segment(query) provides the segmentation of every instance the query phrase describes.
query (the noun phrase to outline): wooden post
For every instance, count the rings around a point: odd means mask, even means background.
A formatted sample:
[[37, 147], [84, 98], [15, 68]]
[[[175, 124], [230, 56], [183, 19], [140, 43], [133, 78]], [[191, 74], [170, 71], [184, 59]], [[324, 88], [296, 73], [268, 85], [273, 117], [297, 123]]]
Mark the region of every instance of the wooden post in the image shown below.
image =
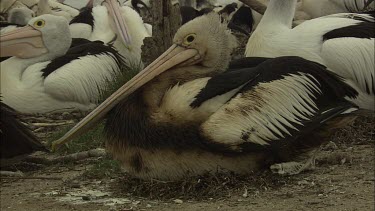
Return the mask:
[[147, 65], [153, 61], [167, 49], [171, 46], [174, 35], [180, 26], [181, 22], [180, 12], [178, 3], [172, 5], [171, 0], [159, 0], [157, 1], [151, 1], [152, 26], [153, 36], [145, 39], [142, 48], [142, 59], [145, 65]]

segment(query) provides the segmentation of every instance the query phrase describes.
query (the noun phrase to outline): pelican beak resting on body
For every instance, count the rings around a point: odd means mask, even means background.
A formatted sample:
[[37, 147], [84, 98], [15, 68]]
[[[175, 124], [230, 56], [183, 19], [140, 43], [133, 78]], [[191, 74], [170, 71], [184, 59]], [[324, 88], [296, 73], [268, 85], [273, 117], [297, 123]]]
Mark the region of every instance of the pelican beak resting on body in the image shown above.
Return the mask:
[[[109, 97], [100, 105], [92, 112], [87, 116], [71, 130], [60, 139], [53, 143], [52, 148], [54, 150], [71, 140], [79, 135], [84, 132], [105, 116], [111, 109], [128, 96], [139, 88], [159, 75], [167, 70], [176, 66], [192, 65], [201, 61], [201, 56], [198, 49], [192, 49], [175, 44], [170, 47], [170, 48], [147, 67], [130, 80], [124, 85]], [[194, 35], [189, 35], [193, 37], [186, 40], [194, 41]]]
[[[218, 71], [217, 69], [223, 69], [228, 65], [230, 58], [230, 53], [225, 52], [224, 59], [222, 55], [218, 55], [218, 51], [211, 51], [208, 54], [208, 49], [221, 43], [206, 42], [208, 34], [200, 35], [188, 32], [197, 30], [204, 31], [204, 28], [195, 29], [192, 30], [188, 27], [182, 27], [175, 36], [174, 40], [174, 44], [153, 62], [135, 76], [109, 97], [106, 100], [61, 138], [53, 143], [52, 148], [55, 149], [79, 135], [92, 126], [101, 119], [115, 106], [135, 91], [161, 74], [171, 69], [179, 67], [192, 66], [199, 63], [200, 67], [208, 68], [208, 71]], [[232, 34], [228, 40], [225, 40], [226, 44], [232, 49], [225, 49], [229, 52], [237, 45], [237, 42]], [[219, 20], [219, 15], [210, 14], [215, 17]], [[217, 61], [221, 61], [220, 65], [217, 65]], [[204, 33], [210, 33], [207, 29]], [[226, 31], [225, 33], [230, 33], [230, 31]], [[225, 25], [220, 26], [225, 28]], [[198, 76], [200, 74], [195, 72]]]
[[130, 33], [129, 35], [127, 24], [125, 19], [121, 13], [120, 6], [117, 0], [104, 0], [103, 4], [107, 9], [112, 19], [112, 26], [115, 27], [116, 34], [120, 35], [121, 38], [123, 42], [127, 47], [130, 46], [131, 40]]
[[32, 26], [30, 25], [23, 27], [1, 35], [0, 39], [1, 53], [1, 57], [15, 56], [21, 58], [30, 58], [38, 56], [47, 53], [48, 51], [44, 44], [42, 37], [42, 33], [37, 29], [44, 26], [45, 22], [42, 20], [35, 22]]

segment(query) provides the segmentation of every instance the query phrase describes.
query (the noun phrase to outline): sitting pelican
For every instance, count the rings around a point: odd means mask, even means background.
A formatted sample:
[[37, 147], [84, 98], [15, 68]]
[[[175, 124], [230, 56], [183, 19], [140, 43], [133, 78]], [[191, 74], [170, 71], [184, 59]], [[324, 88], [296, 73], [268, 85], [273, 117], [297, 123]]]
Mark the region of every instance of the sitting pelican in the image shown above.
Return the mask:
[[75, 14], [74, 16], [68, 12], [63, 10], [56, 11], [52, 9], [49, 3], [49, 0], [39, 0], [37, 7], [37, 11], [36, 12], [37, 16], [39, 16], [45, 14], [49, 14], [57, 16], [61, 16], [65, 18], [69, 21], [74, 18], [74, 17], [79, 14]]
[[21, 26], [25, 26], [31, 18], [35, 16], [34, 12], [31, 10], [25, 7], [21, 7], [23, 8], [17, 8], [11, 9], [8, 15], [7, 22], [4, 23], [3, 21], [1, 24], [1, 34], [11, 31]]
[[7, 159], [22, 155], [29, 154], [35, 151], [47, 151], [44, 145], [42, 145], [35, 135], [20, 121], [17, 114], [15, 110], [0, 101], [0, 148], [1, 153], [0, 154], [0, 159]]
[[35, 17], [35, 13], [31, 10], [27, 8], [15, 8], [9, 11], [7, 22], [10, 23], [19, 25], [23, 26], [27, 25], [27, 24], [32, 17]]
[[[42, 14], [38, 14], [39, 4], [39, 0], [1, 0], [0, 5], [1, 6], [0, 11], [3, 13], [8, 13], [11, 9], [18, 8], [28, 8], [34, 11], [37, 15], [41, 15]], [[53, 13], [56, 12], [61, 14], [63, 12], [62, 11], [67, 14], [69, 14], [69, 19], [78, 15], [79, 11], [76, 9], [66, 5], [58, 2], [54, 0], [50, 0], [49, 2], [42, 0], [46, 2], [41, 2], [41, 6], [42, 6], [45, 8], [40, 11], [44, 11], [48, 10]], [[51, 8], [48, 8], [44, 7], [44, 5], [47, 5]]]
[[1, 57], [12, 56], [14, 57], [1, 62], [1, 90], [4, 102], [19, 112], [28, 113], [42, 113], [57, 110], [73, 108], [83, 110], [89, 110], [94, 108], [98, 102], [100, 96], [100, 92], [106, 87], [107, 81], [111, 81], [124, 63], [123, 58], [113, 48], [104, 45], [100, 42], [93, 42], [82, 39], [72, 41], [67, 20], [62, 17], [47, 14], [31, 19], [28, 25], [4, 34], [0, 35]]
[[[345, 13], [352, 12], [350, 13], [369, 11], [375, 11], [375, 5], [374, 0], [311, 0], [299, 0], [295, 9], [295, 14], [293, 20], [293, 26], [296, 26], [304, 22], [304, 21], [324, 16], [329, 15], [340, 13]], [[247, 23], [252, 27], [249, 27], [255, 29], [259, 23], [265, 11], [266, 11], [269, 0], [240, 0], [244, 3], [251, 8], [251, 12], [246, 11], [246, 19], [251, 20]]]
[[93, 0], [90, 0], [85, 8], [82, 8], [80, 14], [73, 19], [70, 23], [70, 29], [73, 38], [83, 38], [94, 41], [99, 40], [104, 42], [113, 44], [114, 48], [125, 58], [129, 66], [139, 66], [141, 63], [141, 47], [143, 44], [143, 39], [152, 35], [150, 35], [139, 14], [131, 8], [126, 6], [120, 7], [119, 3], [115, 0], [104, 0], [103, 5], [93, 6]]
[[257, 62], [245, 60], [231, 65], [231, 69], [227, 71], [231, 52], [236, 45], [236, 40], [217, 14], [211, 13], [188, 22], [178, 30], [173, 40], [174, 44], [158, 58], [124, 85], [60, 139], [54, 142], [52, 148], [54, 149], [87, 130], [108, 113], [105, 129], [107, 150], [117, 159], [121, 161], [126, 171], [140, 178], [176, 179], [187, 176], [222, 171], [232, 171], [238, 173], [247, 173], [270, 164], [273, 171], [283, 174], [296, 174], [306, 167], [300, 163], [290, 162], [297, 154], [299, 148], [311, 144], [316, 144], [322, 140], [321, 133], [324, 129], [331, 129], [339, 125], [338, 119], [341, 114], [357, 110], [355, 106], [344, 97], [356, 97], [356, 91], [342, 81], [340, 77], [326, 70], [324, 66], [298, 57], [282, 57], [273, 59], [255, 58]]
[[304, 12], [308, 15], [310, 19], [316, 18], [328, 15], [340, 13], [346, 13], [350, 12], [354, 13], [359, 12], [363, 12], [367, 10], [375, 11], [375, 3], [371, 0], [318, 0], [320, 1], [312, 0], [302, 0], [300, 10]]
[[375, 38], [375, 22], [374, 15], [367, 14], [345, 13], [327, 16], [307, 21], [293, 28], [292, 23], [297, 0], [271, 0], [264, 16], [258, 26], [249, 39], [247, 44], [245, 53], [247, 57], [268, 57], [291, 56], [299, 56], [309, 60], [317, 62], [325, 66], [331, 71], [344, 78], [346, 82], [355, 88], [359, 93], [358, 97], [351, 100], [361, 108], [371, 110], [375, 110], [375, 72], [374, 74], [375, 52], [374, 44]]

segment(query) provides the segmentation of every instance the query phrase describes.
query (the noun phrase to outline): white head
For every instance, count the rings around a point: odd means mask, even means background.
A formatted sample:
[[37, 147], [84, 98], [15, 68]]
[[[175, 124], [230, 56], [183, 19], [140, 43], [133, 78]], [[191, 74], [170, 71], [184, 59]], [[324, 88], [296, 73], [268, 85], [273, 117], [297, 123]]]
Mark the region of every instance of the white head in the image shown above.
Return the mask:
[[87, 116], [62, 138], [53, 144], [53, 148], [59, 146], [75, 137], [89, 128], [99, 120], [118, 103], [156, 77], [168, 71], [176, 71], [181, 68], [190, 69], [192, 73], [198, 75], [201, 70], [215, 72], [219, 70], [224, 71], [230, 61], [230, 55], [233, 49], [237, 44], [235, 37], [230, 33], [225, 24], [221, 23], [219, 15], [214, 13], [202, 16], [191, 21], [182, 26], [177, 32], [173, 40], [174, 44], [158, 58], [119, 89]]
[[1, 52], [1, 56], [15, 56], [21, 58], [31, 58], [40, 56], [44, 56], [46, 60], [48, 60], [65, 54], [71, 45], [71, 37], [68, 22], [65, 18], [47, 14], [31, 19], [27, 26], [15, 30], [1, 35], [0, 38]]
[[225, 68], [229, 64], [230, 58], [231, 53], [236, 46], [237, 48], [237, 41], [234, 35], [232, 35], [230, 31], [227, 27], [227, 23], [222, 23], [219, 15], [215, 13], [209, 13], [209, 14], [196, 18], [181, 27], [176, 33], [172, 42], [176, 45], [184, 47], [188, 49], [196, 49], [199, 53], [202, 58], [201, 65], [206, 67]]

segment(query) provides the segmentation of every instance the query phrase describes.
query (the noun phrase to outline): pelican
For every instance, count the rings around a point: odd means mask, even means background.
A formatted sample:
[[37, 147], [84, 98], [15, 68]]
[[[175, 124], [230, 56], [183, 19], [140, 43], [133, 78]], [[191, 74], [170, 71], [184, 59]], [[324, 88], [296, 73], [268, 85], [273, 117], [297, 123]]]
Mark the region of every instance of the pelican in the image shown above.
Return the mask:
[[1, 23], [1, 34], [11, 31], [21, 26], [25, 26], [31, 18], [35, 16], [34, 12], [31, 10], [25, 7], [21, 8], [15, 8], [10, 10], [8, 15], [7, 22], [5, 23]]
[[252, 61], [231, 65], [232, 69], [227, 71], [231, 52], [236, 45], [236, 40], [217, 14], [211, 13], [188, 22], [177, 31], [171, 47], [152, 63], [124, 85], [60, 139], [53, 143], [53, 150], [82, 133], [108, 114], [105, 129], [107, 150], [117, 159], [121, 161], [122, 165], [126, 171], [141, 178], [176, 179], [188, 176], [221, 171], [231, 171], [244, 174], [268, 165], [276, 172], [282, 174], [296, 174], [305, 167], [290, 161], [296, 155], [298, 146], [317, 143], [322, 139], [318, 136], [323, 129], [333, 128], [341, 114], [356, 111], [356, 107], [344, 97], [355, 97], [356, 91], [342, 81], [340, 77], [326, 70], [324, 66], [298, 57], [282, 57], [273, 59], [255, 58], [256, 62]]
[[131, 8], [126, 6], [120, 7], [119, 3], [115, 0], [104, 0], [103, 5], [92, 7], [92, 0], [90, 0], [87, 7], [81, 10], [80, 14], [73, 19], [70, 23], [70, 29], [73, 37], [76, 38], [78, 37], [88, 39], [93, 41], [98, 40], [102, 41], [105, 43], [113, 43], [113, 45], [126, 60], [130, 66], [141, 64], [141, 47], [143, 44], [143, 39], [150, 36], [150, 35], [145, 26], [142, 19], [138, 13]]
[[31, 10], [27, 8], [15, 8], [11, 10], [10, 11], [8, 15], [8, 23], [11, 23], [19, 25], [25, 26], [32, 17], [35, 17], [35, 13]]
[[[375, 11], [375, 3], [371, 0], [308, 0], [298, 0], [294, 17], [293, 22], [293, 26], [296, 26], [304, 22], [304, 21], [329, 15], [340, 13], [350, 13], [369, 11]], [[240, 0], [250, 7], [251, 13], [246, 11], [245, 16], [241, 19], [248, 19], [248, 23], [251, 27], [249, 28], [255, 29], [261, 20], [269, 2], [269, 0]]]
[[0, 36], [1, 52], [1, 57], [14, 56], [6, 61], [1, 62], [1, 90], [4, 102], [19, 112], [28, 113], [41, 113], [64, 109], [70, 109], [89, 110], [94, 108], [98, 102], [101, 90], [103, 90], [107, 81], [111, 81], [124, 63], [123, 58], [113, 48], [104, 45], [100, 42], [93, 42], [81, 39], [72, 41], [70, 35], [68, 22], [65, 18], [46, 14], [30, 20], [27, 26], [15, 30]]
[[74, 17], [79, 14], [75, 14], [74, 16], [68, 12], [63, 10], [55, 11], [52, 9], [49, 3], [49, 0], [39, 0], [37, 7], [37, 11], [36, 12], [37, 16], [39, 16], [45, 14], [50, 14], [58, 16], [61, 16], [65, 18], [69, 21], [74, 18]]
[[309, 17], [311, 19], [338, 13], [346, 13], [350, 12], [354, 13], [356, 12], [360, 12], [364, 10], [375, 10], [375, 3], [371, 0], [322, 0], [318, 1], [314, 0], [302, 0], [300, 10], [306, 13]]
[[[7, 23], [2, 23], [1, 25], [1, 29], [0, 34], [5, 34], [3, 33], [9, 32], [16, 29], [21, 26], [25, 26], [31, 18], [35, 16], [35, 13], [31, 10], [26, 7], [22, 7], [20, 8], [15, 8], [10, 10], [8, 15], [8, 19]], [[0, 63], [1, 62], [9, 58], [10, 57], [1, 57], [0, 59]]]
[[2, 14], [6, 14], [10, 11], [15, 8], [26, 8], [28, 7], [24, 4], [16, 0], [2, 0], [0, 3], [0, 11]]
[[139, 13], [142, 17], [146, 16], [147, 13], [150, 13], [150, 2], [148, 1], [143, 2], [142, 0], [129, 0], [125, 2], [124, 2], [123, 6], [127, 6], [132, 8]]
[[[247, 35], [251, 32], [251, 28], [250, 30], [246, 29], [246, 30], [239, 26], [244, 25], [248, 26], [249, 21], [247, 20], [248, 14], [244, 13], [248, 12], [242, 5], [240, 9], [237, 9], [237, 4], [235, 3], [230, 3], [232, 4], [227, 4], [224, 8], [220, 7], [214, 8], [208, 7], [198, 10], [191, 6], [181, 6], [180, 8], [181, 20], [181, 24], [184, 24], [189, 21], [193, 20], [193, 19], [211, 12], [215, 12], [221, 15], [222, 20], [226, 22], [228, 22], [228, 27], [231, 29]], [[246, 8], [249, 9], [251, 12], [250, 8]]]
[[374, 45], [375, 29], [374, 16], [367, 14], [345, 13], [332, 15], [310, 20], [294, 28], [291, 28], [296, 4], [298, 0], [282, 0], [284, 1], [271, 0], [264, 16], [258, 26], [249, 39], [246, 48], [245, 56], [252, 57], [256, 56], [261, 57], [298, 56], [317, 62], [325, 66], [331, 71], [343, 77], [347, 83], [354, 87], [359, 93], [357, 98], [351, 100], [361, 108], [374, 110], [375, 106], [374, 97], [375, 92], [374, 57]]
[[[61, 13], [65, 12], [65, 13], [69, 14], [70, 17], [75, 17], [79, 12], [78, 10], [69, 6], [63, 4], [56, 1], [52, 0], [48, 2], [47, 1], [43, 2], [40, 2], [42, 4], [38, 4], [39, 0], [2, 0], [0, 4], [1, 8], [0, 9], [2, 13], [8, 13], [11, 9], [18, 8], [28, 8], [34, 11], [37, 15], [41, 15], [42, 14], [38, 14], [38, 10], [41, 11], [45, 11], [47, 10], [52, 13], [56, 12], [61, 14]], [[39, 6], [45, 7], [41, 10], [39, 10]], [[51, 8], [45, 8], [46, 5], [50, 7]], [[52, 11], [49, 10], [52, 9]]]
[[7, 159], [22, 155], [29, 154], [35, 151], [47, 151], [44, 145], [40, 143], [36, 136], [20, 121], [17, 114], [15, 110], [0, 101], [0, 137], [0, 151], [1, 149], [0, 158], [3, 159]]

